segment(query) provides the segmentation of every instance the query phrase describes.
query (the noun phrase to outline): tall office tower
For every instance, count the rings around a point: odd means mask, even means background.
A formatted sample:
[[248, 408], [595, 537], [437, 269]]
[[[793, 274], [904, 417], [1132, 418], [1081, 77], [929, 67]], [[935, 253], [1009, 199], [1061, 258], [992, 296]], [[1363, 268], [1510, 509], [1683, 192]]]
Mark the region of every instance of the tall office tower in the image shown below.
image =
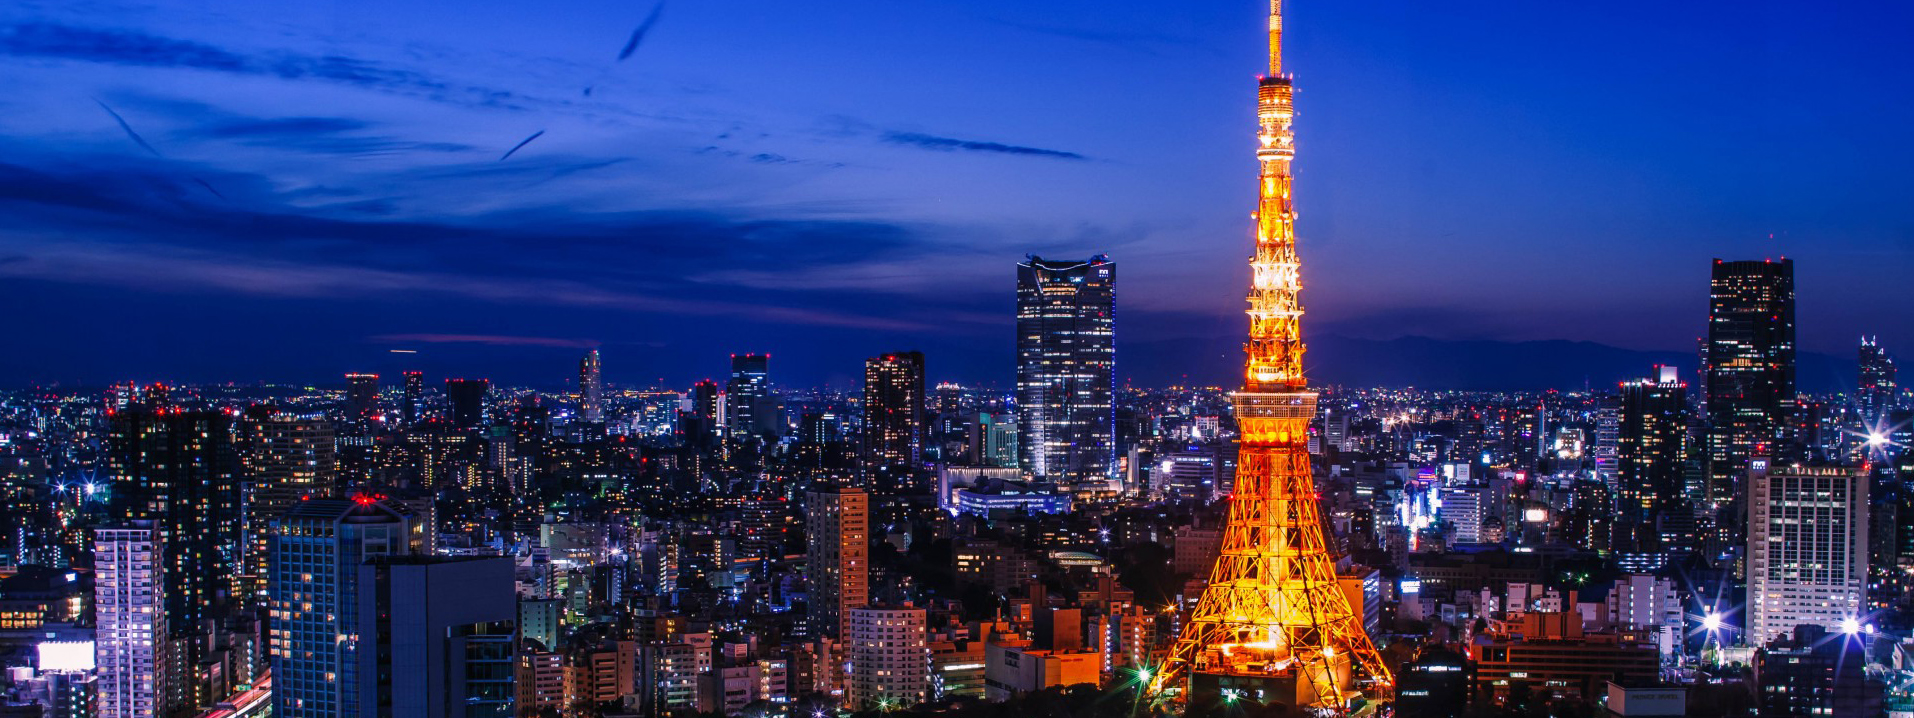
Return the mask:
[[[238, 457], [234, 446], [232, 417], [221, 411], [184, 411], [174, 408], [137, 406], [112, 414], [107, 434], [108, 462], [113, 479], [112, 513], [118, 521], [150, 521], [160, 553], [165, 620], [174, 638], [202, 634], [206, 621], [225, 616], [243, 555]], [[180, 652], [170, 657], [176, 666], [195, 666], [208, 642], [203, 640], [179, 640]], [[187, 681], [179, 680], [167, 687], [179, 693], [170, 705], [187, 705]]]
[[1228, 504], [1220, 552], [1206, 586], [1148, 690], [1159, 700], [1186, 700], [1191, 693], [1238, 692], [1264, 703], [1308, 708], [1317, 713], [1344, 713], [1358, 697], [1385, 703], [1394, 701], [1394, 681], [1340, 584], [1312, 474], [1307, 442], [1318, 399], [1303, 377], [1299, 260], [1295, 244], [1291, 165], [1294, 156], [1292, 83], [1281, 67], [1282, 0], [1271, 0], [1269, 20], [1269, 73], [1258, 82], [1260, 204], [1257, 211], [1244, 388], [1232, 396], [1240, 432], [1239, 462]]
[[1018, 356], [1016, 397], [1019, 423], [1019, 466], [1035, 478], [1067, 484], [1107, 485], [1115, 466], [1114, 359], [1114, 263], [1102, 254], [1082, 262], [1044, 260], [1033, 255], [1018, 266], [1017, 346]]
[[361, 690], [361, 652], [371, 650], [374, 634], [384, 627], [362, 623], [360, 603], [375, 596], [361, 594], [359, 567], [373, 557], [418, 554], [424, 543], [423, 526], [398, 506], [361, 496], [350, 499], [323, 498], [300, 501], [279, 520], [280, 528], [272, 540], [270, 579], [271, 615], [269, 646], [274, 679], [274, 715], [286, 718], [326, 718], [362, 715]]
[[165, 585], [158, 534], [152, 521], [134, 521], [98, 529], [95, 534], [95, 561], [96, 663], [99, 676], [97, 714], [100, 718], [155, 718], [168, 714], [174, 706], [167, 699], [169, 679], [166, 652], [169, 645], [166, 614], [162, 607]]
[[1678, 369], [1658, 365], [1656, 377], [1622, 382], [1617, 443], [1617, 483], [1620, 498], [1618, 520], [1644, 526], [1658, 520], [1662, 510], [1684, 500], [1683, 483], [1683, 443], [1687, 419], [1686, 384], [1680, 381]]
[[590, 349], [581, 360], [579, 371], [579, 404], [581, 417], [586, 423], [599, 424], [604, 423], [603, 404], [603, 389], [600, 354], [598, 349]]
[[731, 436], [738, 438], [774, 430], [776, 407], [772, 404], [768, 376], [768, 354], [748, 354], [731, 354], [731, 375], [725, 391], [725, 402], [727, 427]]
[[347, 420], [368, 423], [376, 421], [380, 415], [379, 404], [380, 378], [378, 374], [368, 373], [349, 373], [345, 375], [347, 382], [347, 390], [344, 410]]
[[1603, 396], [1599, 401], [1596, 413], [1596, 440], [1593, 451], [1596, 478], [1608, 491], [1611, 496], [1615, 495], [1619, 488], [1617, 484], [1617, 469], [1621, 424], [1621, 405], [1617, 396]]
[[699, 380], [694, 384], [690, 393], [691, 411], [697, 418], [707, 422], [715, 421], [719, 411], [718, 407], [720, 391], [718, 386], [713, 380]]
[[904, 606], [854, 608], [849, 611], [848, 647], [851, 666], [845, 706], [853, 710], [895, 710], [908, 709], [929, 699], [931, 686], [930, 673], [931, 656], [927, 640], [927, 613], [925, 609]]
[[1892, 358], [1874, 337], [1863, 337], [1859, 346], [1859, 381], [1855, 404], [1857, 410], [1869, 429], [1876, 428], [1883, 416], [1898, 404], [1898, 387], [1896, 379], [1896, 368]]
[[346, 704], [357, 703], [359, 718], [411, 717], [434, 718], [514, 718], [517, 693], [515, 685], [517, 599], [512, 558], [503, 557], [448, 557], [395, 555], [375, 557], [357, 567], [359, 592], [356, 597], [359, 634], [344, 634], [367, 648], [356, 653], [359, 698], [348, 698]]
[[1756, 457], [1749, 462], [1747, 565], [1748, 646], [1761, 646], [1792, 631], [1798, 625], [1814, 625], [1833, 630], [1853, 629], [1861, 619], [1867, 575], [1869, 490], [1867, 478], [1856, 469], [1772, 464], [1768, 458]]
[[916, 467], [920, 465], [922, 446], [926, 431], [925, 382], [924, 354], [913, 351], [889, 353], [868, 359], [865, 366], [864, 400], [865, 426], [865, 461], [867, 465], [890, 467]]
[[[1741, 493], [1736, 486], [1754, 456], [1791, 457], [1785, 430], [1795, 402], [1794, 292], [1792, 260], [1727, 262], [1717, 259], [1713, 264], [1706, 358], [1708, 488], [1700, 513], [1729, 527], [1736, 515], [1731, 509]], [[1732, 533], [1721, 537], [1733, 543]]]
[[450, 416], [453, 426], [457, 428], [473, 428], [479, 426], [484, 420], [486, 398], [490, 387], [489, 379], [447, 379], [445, 389], [450, 408]]
[[423, 419], [424, 403], [424, 388], [423, 373], [419, 371], [405, 371], [403, 375], [402, 412], [401, 422], [408, 426], [415, 424]]
[[870, 544], [868, 494], [861, 488], [834, 488], [807, 492], [807, 569], [809, 585], [809, 617], [812, 636], [845, 637], [851, 609], [862, 607], [869, 603], [868, 560]]
[[321, 415], [296, 415], [263, 408], [248, 411], [242, 423], [242, 463], [249, 479], [242, 508], [245, 534], [242, 601], [253, 606], [265, 601], [270, 552], [270, 538], [274, 522], [302, 498], [330, 496], [336, 488], [336, 439], [332, 424]]

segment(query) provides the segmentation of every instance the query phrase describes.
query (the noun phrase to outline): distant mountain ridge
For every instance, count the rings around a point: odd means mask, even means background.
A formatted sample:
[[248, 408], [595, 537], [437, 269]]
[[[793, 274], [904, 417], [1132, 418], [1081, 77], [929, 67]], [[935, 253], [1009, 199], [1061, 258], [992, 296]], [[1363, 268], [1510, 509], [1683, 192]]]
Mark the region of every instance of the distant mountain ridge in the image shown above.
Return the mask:
[[[1313, 385], [1375, 386], [1465, 390], [1579, 390], [1585, 387], [1613, 386], [1623, 380], [1648, 376], [1653, 365], [1666, 364], [1680, 368], [1683, 378], [1693, 386], [1698, 358], [1694, 351], [1640, 351], [1583, 341], [1549, 340], [1544, 341], [1444, 340], [1415, 336], [1376, 340], [1329, 335], [1309, 337], [1304, 369]], [[1230, 385], [1240, 381], [1241, 338], [1218, 337], [1134, 343], [1118, 346], [1118, 377], [1143, 386], [1161, 386], [1179, 383]], [[1816, 353], [1800, 353], [1797, 357], [1797, 382], [1800, 390], [1813, 393], [1851, 391], [1855, 381], [1855, 359]]]

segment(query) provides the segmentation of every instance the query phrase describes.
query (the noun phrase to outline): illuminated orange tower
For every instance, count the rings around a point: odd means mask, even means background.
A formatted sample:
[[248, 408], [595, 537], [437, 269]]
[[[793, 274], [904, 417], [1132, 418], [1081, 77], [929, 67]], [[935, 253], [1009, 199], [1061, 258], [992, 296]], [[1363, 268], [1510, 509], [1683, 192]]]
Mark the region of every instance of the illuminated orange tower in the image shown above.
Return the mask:
[[1300, 265], [1295, 246], [1291, 164], [1294, 157], [1292, 81], [1281, 69], [1282, 0], [1272, 0], [1269, 21], [1269, 74], [1258, 83], [1260, 193], [1249, 307], [1250, 324], [1244, 388], [1232, 397], [1240, 432], [1240, 457], [1219, 559], [1167, 662], [1151, 678], [1149, 690], [1161, 700], [1182, 701], [1191, 693], [1208, 691], [1336, 713], [1346, 713], [1356, 697], [1378, 706], [1393, 702], [1393, 680], [1338, 584], [1307, 453], [1307, 427], [1315, 415], [1317, 395], [1308, 390], [1302, 371]]

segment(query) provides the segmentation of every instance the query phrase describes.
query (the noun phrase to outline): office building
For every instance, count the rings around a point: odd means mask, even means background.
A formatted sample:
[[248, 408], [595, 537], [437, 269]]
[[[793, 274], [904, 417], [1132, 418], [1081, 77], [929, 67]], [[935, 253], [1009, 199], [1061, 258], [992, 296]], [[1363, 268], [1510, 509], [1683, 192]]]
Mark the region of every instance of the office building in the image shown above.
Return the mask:
[[869, 498], [864, 490], [857, 488], [835, 488], [807, 493], [807, 562], [810, 635], [840, 638], [846, 636], [851, 610], [869, 603], [868, 560], [870, 547]]
[[725, 389], [724, 402], [727, 430], [732, 437], [740, 438], [766, 433], [777, 433], [776, 420], [778, 409], [771, 394], [768, 373], [769, 354], [748, 353], [731, 355], [731, 375]]
[[357, 654], [357, 715], [363, 718], [513, 718], [516, 714], [516, 598], [512, 559], [505, 557], [440, 557], [417, 555], [376, 556], [358, 567], [356, 605], [360, 634], [344, 634], [365, 646]]
[[1867, 429], [1877, 428], [1887, 413], [1898, 407], [1899, 395], [1896, 366], [1891, 356], [1880, 346], [1876, 337], [1863, 337], [1859, 346], [1858, 359], [1858, 388], [1855, 400], [1855, 407]]
[[[1708, 475], [1706, 494], [1700, 513], [1729, 527], [1739, 517], [1726, 513], [1744, 493], [1737, 486], [1755, 456], [1788, 458], [1793, 450], [1786, 435], [1795, 400], [1795, 337], [1793, 268], [1791, 260], [1717, 261], [1713, 265], [1705, 370], [1705, 408]], [[1719, 538], [1731, 541], [1733, 533], [1723, 532]]]
[[462, 429], [478, 427], [484, 421], [487, 395], [490, 387], [489, 379], [448, 379], [445, 384], [445, 390], [450, 409], [450, 417], [453, 427]]
[[931, 685], [929, 672], [931, 663], [927, 637], [927, 613], [925, 609], [904, 607], [864, 607], [849, 609], [847, 616], [850, 672], [845, 704], [854, 710], [888, 710], [907, 709], [929, 700]]
[[1869, 484], [1865, 476], [1854, 468], [1783, 465], [1758, 457], [1750, 462], [1747, 525], [1747, 645], [1758, 646], [1788, 634], [1798, 625], [1812, 625], [1834, 630], [1855, 627], [1861, 619], [1867, 577]]
[[161, 565], [160, 533], [151, 521], [135, 521], [96, 530], [94, 548], [95, 559], [96, 660], [99, 677], [97, 715], [101, 718], [154, 718], [169, 714], [174, 706], [168, 699], [169, 673], [167, 616], [162, 607], [166, 577]]
[[275, 521], [302, 498], [331, 495], [336, 487], [336, 438], [332, 423], [320, 415], [297, 415], [261, 408], [247, 411], [241, 422], [241, 460], [248, 480], [242, 510], [245, 534], [242, 596], [248, 604], [264, 601], [270, 550], [269, 536]]
[[864, 444], [866, 465], [874, 467], [917, 467], [921, 465], [923, 442], [926, 434], [925, 367], [923, 353], [914, 351], [889, 353], [868, 359], [865, 365], [864, 402], [865, 417]]
[[1112, 478], [1115, 465], [1114, 362], [1114, 263], [1100, 254], [1086, 261], [1050, 261], [1033, 256], [1018, 265], [1017, 364], [1016, 402], [1019, 422], [1019, 467], [1035, 478], [1067, 485], [1085, 484], [1100, 488]]
[[419, 371], [405, 371], [403, 375], [403, 384], [400, 422], [407, 426], [415, 424], [423, 419], [424, 405], [424, 388], [423, 373]]
[[1678, 372], [1674, 367], [1658, 366], [1655, 377], [1623, 382], [1621, 386], [1616, 458], [1619, 521], [1647, 525], [1661, 516], [1661, 509], [1685, 500], [1682, 483], [1684, 439], [1687, 425], [1686, 384], [1679, 380]]
[[1755, 676], [1758, 689], [1759, 715], [1764, 718], [1829, 716], [1836, 718], [1888, 715], [1883, 711], [1883, 686], [1866, 675], [1867, 662], [1864, 638], [1857, 636], [1831, 632], [1819, 625], [1802, 625], [1765, 644], [1765, 651], [1755, 654]]
[[590, 349], [580, 361], [578, 384], [578, 398], [580, 418], [588, 424], [604, 424], [603, 399], [603, 388], [600, 353], [598, 349]]
[[1476, 663], [1475, 679], [1479, 695], [1506, 699], [1521, 684], [1538, 700], [1566, 699], [1576, 702], [1605, 694], [1607, 681], [1646, 682], [1657, 680], [1660, 669], [1660, 652], [1655, 644], [1630, 633], [1585, 633], [1581, 613], [1528, 611], [1505, 630], [1479, 636], [1466, 648]]
[[301, 501], [281, 518], [278, 532], [274, 536], [270, 574], [271, 618], [269, 648], [274, 678], [274, 715], [283, 718], [327, 718], [363, 715], [378, 704], [361, 691], [361, 670], [380, 627], [366, 622], [359, 609], [362, 593], [360, 566], [375, 557], [418, 554], [424, 544], [424, 527], [398, 505], [359, 495], [352, 499], [319, 498]]
[[377, 421], [381, 416], [379, 405], [380, 379], [379, 374], [367, 373], [349, 373], [345, 375], [347, 383], [346, 399], [344, 406], [344, 413], [347, 421], [367, 425]]

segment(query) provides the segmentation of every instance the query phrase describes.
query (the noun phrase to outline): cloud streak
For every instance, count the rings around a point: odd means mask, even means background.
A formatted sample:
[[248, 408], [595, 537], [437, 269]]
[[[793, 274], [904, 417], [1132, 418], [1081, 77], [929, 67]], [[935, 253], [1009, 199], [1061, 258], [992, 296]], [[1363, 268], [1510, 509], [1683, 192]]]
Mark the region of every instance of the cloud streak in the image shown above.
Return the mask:
[[457, 85], [414, 71], [386, 66], [380, 63], [337, 55], [308, 55], [286, 52], [250, 55], [204, 43], [165, 37], [141, 32], [81, 27], [51, 22], [23, 22], [0, 27], [0, 55], [27, 58], [63, 60], [132, 67], [184, 69], [291, 80], [315, 80], [386, 92], [471, 105], [520, 109], [526, 99], [510, 92], [482, 87]]
[[910, 132], [889, 131], [883, 134], [883, 140], [889, 143], [940, 151], [955, 152], [959, 151], [1007, 154], [1069, 160], [1086, 160], [1085, 156], [1076, 152], [1005, 144], [996, 142], [967, 140]]

